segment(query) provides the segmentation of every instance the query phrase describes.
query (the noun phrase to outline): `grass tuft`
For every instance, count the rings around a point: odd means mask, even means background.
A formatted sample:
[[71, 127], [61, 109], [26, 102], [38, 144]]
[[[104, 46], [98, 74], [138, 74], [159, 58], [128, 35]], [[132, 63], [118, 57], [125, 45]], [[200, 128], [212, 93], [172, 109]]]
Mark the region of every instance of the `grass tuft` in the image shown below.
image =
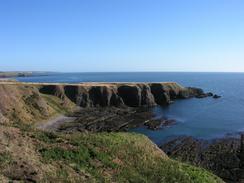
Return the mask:
[[3, 167], [11, 163], [12, 161], [12, 157], [10, 153], [8, 152], [3, 152], [1, 153], [0, 154], [0, 167]]

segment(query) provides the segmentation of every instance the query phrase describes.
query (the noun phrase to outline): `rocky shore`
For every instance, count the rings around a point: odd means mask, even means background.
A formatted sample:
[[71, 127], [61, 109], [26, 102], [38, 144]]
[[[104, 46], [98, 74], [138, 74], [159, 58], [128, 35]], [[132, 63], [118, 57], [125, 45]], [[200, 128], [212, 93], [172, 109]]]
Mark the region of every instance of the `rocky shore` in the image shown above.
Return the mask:
[[146, 121], [153, 120], [153, 115], [148, 108], [130, 108], [128, 107], [124, 108], [108, 107], [103, 108], [85, 108], [74, 114], [71, 116], [77, 118], [69, 123], [65, 123], [59, 126], [55, 131], [68, 132], [74, 132], [76, 131], [83, 132], [87, 131], [92, 132], [121, 132], [128, 131], [128, 129], [142, 125]]
[[178, 137], [169, 141], [161, 146], [161, 149], [168, 155], [172, 158], [174, 158], [180, 161], [189, 163], [209, 170], [226, 181], [226, 182], [235, 183], [240, 182], [244, 180], [244, 155], [243, 157], [244, 151], [244, 136], [240, 134], [239, 137], [226, 137], [218, 139], [212, 140], [205, 140], [197, 139], [188, 136], [184, 137]]

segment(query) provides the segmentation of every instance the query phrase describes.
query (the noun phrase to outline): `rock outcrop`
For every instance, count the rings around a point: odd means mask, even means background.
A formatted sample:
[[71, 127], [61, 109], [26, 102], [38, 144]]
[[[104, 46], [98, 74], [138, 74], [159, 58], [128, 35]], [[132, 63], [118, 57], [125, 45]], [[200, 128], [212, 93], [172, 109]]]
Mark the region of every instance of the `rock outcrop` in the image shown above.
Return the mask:
[[221, 98], [222, 97], [216, 94], [212, 96], [214, 97], [212, 98], [217, 99]]
[[40, 86], [39, 91], [44, 94], [54, 95], [60, 98], [65, 101], [67, 99], [73, 102], [78, 106], [85, 107], [108, 107], [113, 106], [117, 107], [122, 106], [135, 107], [139, 107], [143, 106], [150, 107], [157, 105], [166, 105], [170, 104], [174, 100], [180, 98], [184, 98], [197, 97], [201, 96], [206, 95], [201, 89], [185, 88], [181, 86], [176, 83], [82, 83], [84, 84], [66, 85], [57, 85], [53, 84], [45, 85]]
[[181, 161], [189, 163], [189, 162], [193, 164], [209, 170], [218, 176], [222, 178], [228, 182], [238, 182], [244, 179], [244, 158], [243, 154], [244, 148], [243, 143], [244, 145], [244, 137], [243, 134], [241, 140], [238, 138], [231, 138], [233, 137], [228, 138], [218, 139], [210, 141], [196, 139], [192, 137], [179, 137], [172, 140], [162, 145], [161, 149], [168, 155], [173, 158], [175, 158]]

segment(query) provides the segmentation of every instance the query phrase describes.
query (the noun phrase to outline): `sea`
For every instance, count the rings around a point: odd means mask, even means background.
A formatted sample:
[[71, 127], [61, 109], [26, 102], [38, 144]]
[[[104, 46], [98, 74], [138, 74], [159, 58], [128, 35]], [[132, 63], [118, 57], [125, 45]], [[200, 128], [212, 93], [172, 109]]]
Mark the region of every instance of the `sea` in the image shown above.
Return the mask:
[[223, 96], [219, 99], [207, 98], [201, 99], [191, 98], [193, 99], [179, 100], [176, 101], [168, 107], [155, 107], [153, 111], [156, 117], [168, 118], [176, 120], [176, 124], [156, 131], [150, 130], [143, 126], [130, 130], [133, 132], [141, 133], [147, 136], [157, 144], [161, 143], [175, 137], [182, 136], [192, 136], [201, 139], [213, 139], [238, 134], [244, 131], [244, 73], [214, 73], [174, 72], [125, 72], [115, 73], [111, 72], [103, 73], [54, 73], [41, 76], [25, 77], [15, 78], [19, 81], [24, 82], [39, 82], [62, 83], [98, 82], [164, 82], [173, 81], [185, 86], [189, 86], [202, 88], [205, 92], [211, 92]]

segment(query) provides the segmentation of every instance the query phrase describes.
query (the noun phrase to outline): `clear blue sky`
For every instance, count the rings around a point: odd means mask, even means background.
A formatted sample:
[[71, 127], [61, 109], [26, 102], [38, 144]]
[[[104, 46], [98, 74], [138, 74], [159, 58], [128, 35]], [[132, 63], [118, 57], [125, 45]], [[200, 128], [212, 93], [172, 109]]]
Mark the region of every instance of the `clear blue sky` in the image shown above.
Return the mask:
[[97, 71], [244, 71], [244, 0], [0, 0], [0, 70], [21, 70], [82, 72]]

